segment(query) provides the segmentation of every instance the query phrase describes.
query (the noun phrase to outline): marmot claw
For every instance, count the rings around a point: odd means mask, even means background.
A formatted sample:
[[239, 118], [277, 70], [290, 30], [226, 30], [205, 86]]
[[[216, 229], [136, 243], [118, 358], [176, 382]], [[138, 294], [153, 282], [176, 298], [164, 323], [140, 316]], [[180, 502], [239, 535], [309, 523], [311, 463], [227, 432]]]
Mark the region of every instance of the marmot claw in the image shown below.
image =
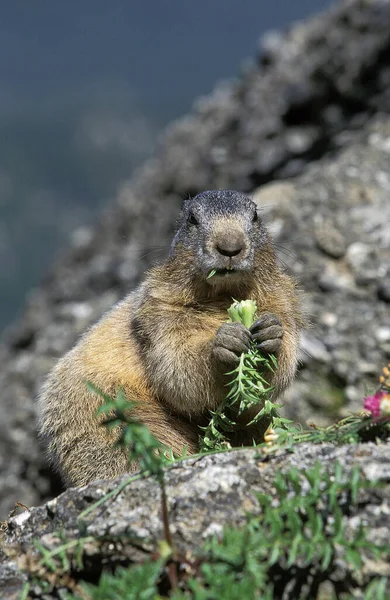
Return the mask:
[[255, 343], [257, 348], [261, 351], [267, 353], [276, 353], [280, 350], [282, 343], [283, 332], [284, 333], [281, 321], [277, 316], [269, 312], [265, 312], [260, 317], [250, 328], [250, 332], [252, 335], [252, 339]]

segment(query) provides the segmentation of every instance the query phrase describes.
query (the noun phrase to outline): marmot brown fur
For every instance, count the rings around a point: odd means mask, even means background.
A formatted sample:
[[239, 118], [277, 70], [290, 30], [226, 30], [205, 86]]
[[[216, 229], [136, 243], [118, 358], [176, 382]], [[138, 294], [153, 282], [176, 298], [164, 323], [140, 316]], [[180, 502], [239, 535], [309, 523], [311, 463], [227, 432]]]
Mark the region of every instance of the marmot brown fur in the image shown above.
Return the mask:
[[[299, 332], [303, 322], [298, 295], [294, 281], [279, 268], [271, 241], [254, 204], [249, 198], [235, 191], [208, 191], [184, 202], [168, 259], [148, 272], [142, 284], [117, 305], [86, 333], [72, 350], [58, 362], [45, 383], [40, 400], [40, 433], [47, 443], [50, 458], [68, 485], [81, 485], [97, 479], [111, 478], [137, 468], [128, 464], [126, 450], [115, 445], [119, 430], [107, 430], [96, 415], [101, 398], [87, 390], [86, 380], [112, 396], [122, 387], [128, 399], [137, 403], [134, 414], [163, 444], [179, 454], [187, 444], [189, 453], [196, 452], [200, 432], [199, 425], [208, 421], [210, 410], [215, 410], [226, 394], [226, 372], [232, 370], [251, 340], [255, 340], [260, 350], [277, 354], [278, 366], [274, 380], [276, 398], [290, 384], [296, 371]], [[233, 299], [252, 299], [257, 302], [259, 319], [249, 331], [239, 323], [227, 323], [227, 310]], [[257, 426], [249, 435], [260, 442], [265, 427]], [[246, 441], [239, 433], [234, 442]], [[207, 278], [213, 269], [216, 275]]]

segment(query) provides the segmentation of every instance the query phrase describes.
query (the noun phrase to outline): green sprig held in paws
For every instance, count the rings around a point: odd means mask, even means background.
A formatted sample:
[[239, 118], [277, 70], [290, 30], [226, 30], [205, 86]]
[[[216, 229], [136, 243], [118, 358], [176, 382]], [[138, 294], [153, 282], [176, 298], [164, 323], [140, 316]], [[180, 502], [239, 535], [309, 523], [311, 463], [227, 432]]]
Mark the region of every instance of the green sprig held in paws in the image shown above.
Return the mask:
[[255, 301], [251, 300], [247, 300], [239, 302], [234, 301], [227, 311], [231, 321], [233, 322], [236, 321], [241, 322], [248, 330], [254, 322], [257, 309], [257, 305]]
[[[248, 352], [241, 354], [238, 366], [227, 375], [231, 378], [228, 384], [229, 390], [224, 400], [216, 411], [212, 413], [209, 424], [203, 428], [204, 434], [201, 440], [201, 451], [222, 449], [230, 445], [225, 436], [234, 430], [237, 425], [230, 416], [234, 411], [240, 416], [245, 410], [255, 407], [260, 409], [253, 420], [248, 425], [252, 425], [264, 419], [271, 423], [271, 427], [284, 428], [290, 421], [279, 416], [278, 409], [282, 406], [272, 402], [270, 398], [274, 388], [269, 383], [264, 375], [269, 371], [274, 372], [277, 368], [277, 361], [274, 355], [263, 356], [253, 343]], [[241, 322], [248, 330], [256, 320], [257, 306], [254, 300], [245, 300], [240, 302], [234, 301], [227, 311], [231, 321]]]

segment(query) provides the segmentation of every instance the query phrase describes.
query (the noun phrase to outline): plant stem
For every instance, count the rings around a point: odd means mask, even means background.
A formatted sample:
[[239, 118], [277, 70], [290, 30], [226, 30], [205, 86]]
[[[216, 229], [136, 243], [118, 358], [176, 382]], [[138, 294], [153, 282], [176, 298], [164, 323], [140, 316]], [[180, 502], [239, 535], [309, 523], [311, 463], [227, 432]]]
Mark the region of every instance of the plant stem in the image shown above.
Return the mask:
[[162, 518], [163, 523], [164, 535], [165, 540], [172, 550], [174, 549], [174, 545], [170, 529], [169, 518], [168, 504], [165, 483], [163, 474], [159, 478], [159, 482], [161, 493]]
[[178, 584], [176, 562], [176, 553], [172, 536], [170, 526], [169, 517], [168, 502], [164, 477], [164, 473], [162, 472], [158, 479], [160, 487], [161, 493], [162, 523], [163, 522], [164, 537], [166, 542], [170, 548], [172, 553], [171, 559], [167, 562], [168, 570], [168, 576], [172, 590], [176, 589]]

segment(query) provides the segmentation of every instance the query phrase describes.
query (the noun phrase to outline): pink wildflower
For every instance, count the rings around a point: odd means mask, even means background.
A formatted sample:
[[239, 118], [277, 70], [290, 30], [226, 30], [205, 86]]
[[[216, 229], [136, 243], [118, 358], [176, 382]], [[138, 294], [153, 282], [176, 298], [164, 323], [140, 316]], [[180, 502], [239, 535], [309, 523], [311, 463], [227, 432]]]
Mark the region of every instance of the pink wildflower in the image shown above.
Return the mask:
[[377, 419], [381, 416], [388, 415], [390, 414], [389, 407], [389, 402], [390, 398], [388, 393], [384, 391], [377, 391], [373, 396], [369, 396], [364, 399], [364, 409], [371, 412], [373, 418]]

